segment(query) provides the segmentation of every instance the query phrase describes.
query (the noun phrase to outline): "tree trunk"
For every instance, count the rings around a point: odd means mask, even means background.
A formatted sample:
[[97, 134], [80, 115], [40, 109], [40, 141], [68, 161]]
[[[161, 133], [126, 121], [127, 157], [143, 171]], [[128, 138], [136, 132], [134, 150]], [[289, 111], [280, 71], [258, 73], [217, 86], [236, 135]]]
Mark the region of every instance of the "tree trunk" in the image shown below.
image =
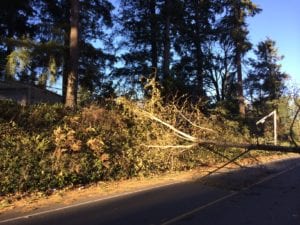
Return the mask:
[[198, 82], [197, 87], [198, 85], [199, 96], [202, 97], [205, 95], [204, 90], [203, 68], [203, 54], [201, 44], [201, 32], [200, 30], [201, 16], [199, 11], [202, 4], [197, 0], [195, 2], [194, 0], [195, 14], [195, 19], [196, 25], [195, 23], [196, 28], [195, 30], [196, 34], [194, 38], [194, 42], [196, 49], [196, 62], [197, 78]]
[[78, 35], [79, 29], [79, 0], [71, 0], [71, 5], [70, 24], [71, 24], [70, 31], [70, 53], [69, 68], [69, 72], [67, 82], [66, 98], [65, 102], [65, 106], [72, 108], [76, 108], [77, 102], [78, 77], [78, 64], [79, 52], [78, 39], [79, 33]]
[[68, 46], [63, 49], [63, 61], [64, 59], [63, 66], [63, 72], [62, 77], [63, 75], [62, 86], [62, 94], [64, 102], [65, 104], [66, 100], [67, 84], [68, 80], [69, 68], [69, 64], [70, 48], [69, 50], [70, 42], [70, 29], [67, 31], [66, 29], [65, 35], [64, 46]]
[[243, 84], [242, 71], [241, 58], [241, 54], [237, 48], [236, 53], [235, 59], [236, 58], [235, 64], [236, 62], [237, 72], [237, 93], [239, 108], [239, 112], [242, 117], [245, 117], [245, 105], [243, 91]]
[[64, 41], [63, 56], [63, 60], [62, 85], [62, 90], [63, 100], [65, 104], [66, 102], [67, 83], [68, 81], [69, 67], [70, 49], [69, 50], [70, 44], [70, 26], [71, 28], [70, 19], [70, 7], [71, 9], [70, 1], [66, 1], [64, 12], [65, 16], [63, 29], [64, 33]]
[[156, 0], [151, 0], [150, 3], [150, 20], [151, 38], [151, 60], [152, 66], [153, 68], [157, 68], [158, 64], [158, 55], [157, 50], [158, 52], [157, 45], [157, 36], [158, 30], [157, 26], [156, 9]]
[[[184, 132], [180, 130], [168, 123], [160, 119], [153, 114], [145, 111], [139, 111], [139, 109], [134, 111], [138, 115], [146, 116], [148, 118], [161, 124], [169, 129], [173, 132], [180, 138], [191, 143], [187, 145], [177, 145], [147, 146], [150, 148], [192, 148], [197, 146], [201, 146], [206, 147], [213, 145], [214, 146], [225, 148], [242, 148], [250, 151], [251, 150], [275, 151], [300, 153], [300, 147], [293, 147], [273, 145], [266, 145], [247, 143], [236, 143], [226, 142], [211, 140], [207, 140], [207, 138], [203, 139], [194, 136]], [[212, 132], [216, 131], [203, 127], [199, 127], [200, 129], [205, 130]], [[192, 121], [186, 120], [193, 126], [195, 126]]]
[[170, 0], [165, 0], [165, 12], [164, 31], [163, 50], [163, 85], [165, 89], [165, 94], [167, 95], [170, 90], [170, 46]]
[[[240, 116], [245, 117], [245, 105], [243, 91], [243, 86], [242, 67], [242, 41], [237, 37], [236, 36], [235, 45], [235, 63], [237, 74], [237, 95], [239, 108], [239, 112]], [[235, 22], [236, 30], [241, 30], [242, 28], [240, 22], [241, 21], [243, 20], [242, 12], [240, 6], [236, 5], [235, 8], [235, 16], [236, 24]]]
[[198, 82], [197, 86], [198, 86], [199, 97], [203, 97], [205, 96], [204, 89], [203, 69], [203, 55], [202, 53], [200, 41], [196, 41], [199, 43], [196, 43], [197, 47], [196, 48], [196, 58], [197, 74], [197, 78]]
[[238, 143], [221, 142], [213, 141], [201, 141], [197, 144], [200, 146], [205, 146], [203, 147], [210, 145], [226, 148], [243, 148], [249, 150], [257, 150], [268, 151], [272, 151], [289, 152], [300, 153], [300, 147], [279, 146], [277, 145], [262, 145], [258, 144]]
[[228, 87], [228, 80], [230, 75], [229, 74], [228, 62], [227, 59], [228, 61], [228, 56], [227, 51], [224, 46], [224, 59], [223, 63], [224, 67], [224, 74], [221, 78], [221, 99], [222, 101], [225, 100], [228, 95], [228, 90], [226, 89], [228, 89], [227, 85]]

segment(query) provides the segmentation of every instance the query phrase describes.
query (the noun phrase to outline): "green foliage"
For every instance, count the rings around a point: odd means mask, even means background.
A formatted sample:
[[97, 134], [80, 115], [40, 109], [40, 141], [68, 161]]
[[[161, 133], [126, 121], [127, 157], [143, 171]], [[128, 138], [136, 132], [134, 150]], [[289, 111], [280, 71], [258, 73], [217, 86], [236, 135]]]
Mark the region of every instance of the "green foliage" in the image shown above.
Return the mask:
[[[208, 117], [201, 113], [198, 106], [190, 106], [186, 100], [174, 100], [171, 105], [163, 103], [156, 85], [152, 82], [149, 94], [152, 98], [143, 102], [135, 102], [124, 99], [120, 99], [117, 104], [113, 102], [106, 102], [106, 106], [90, 105], [75, 112], [68, 111], [58, 104], [53, 105], [41, 104], [24, 107], [19, 106], [11, 102], [1, 102], [0, 109], [7, 110], [12, 116], [4, 113], [1, 118], [0, 125], [0, 168], [2, 172], [0, 176], [0, 195], [21, 192], [46, 191], [50, 189], [78, 185], [82, 185], [103, 180], [125, 179], [136, 176], [148, 176], [154, 174], [158, 174], [173, 170], [184, 170], [189, 169], [223, 160], [221, 156], [217, 156], [207, 149], [198, 147], [177, 149], [163, 147], [170, 145], [187, 145], [187, 141], [178, 137], [167, 127], [151, 120], [143, 115], [143, 111], [151, 113], [175, 127], [198, 138], [203, 139], [225, 141], [229, 138], [233, 141], [241, 141], [244, 133], [237, 122], [227, 120], [217, 112], [213, 113]], [[235, 150], [212, 149], [228, 156], [234, 156], [240, 152]]]
[[51, 144], [47, 137], [43, 137], [37, 134], [31, 135], [25, 132], [14, 123], [4, 122], [0, 124], [0, 135], [1, 139], [0, 148], [0, 167], [1, 171], [0, 178], [0, 195], [9, 193], [33, 191], [40, 189], [50, 188], [52, 184], [50, 169], [50, 158], [46, 156]]
[[51, 131], [52, 128], [61, 122], [63, 118], [67, 115], [68, 111], [64, 108], [62, 104], [55, 104], [51, 105], [43, 103], [34, 105], [25, 106], [21, 106], [15, 102], [8, 100], [0, 100], [0, 120], [9, 122], [11, 121], [17, 124], [25, 130], [32, 132], [38, 132], [43, 130], [46, 131]]
[[14, 76], [17, 73], [23, 72], [30, 61], [30, 52], [25, 48], [17, 48], [16, 50], [10, 53], [7, 57], [6, 71], [10, 76]]
[[55, 126], [61, 122], [64, 117], [68, 113], [65, 109], [62, 104], [55, 104], [51, 105], [43, 103], [39, 103], [41, 104], [31, 105], [26, 107], [23, 112], [22, 117], [21, 119], [20, 117], [20, 124], [25, 128], [29, 128], [27, 129], [35, 131], [42, 130], [51, 130], [53, 126]]
[[22, 110], [22, 106], [21, 106], [17, 103], [13, 101], [9, 100], [0, 100], [0, 121], [4, 120], [5, 121], [13, 121], [18, 117]]
[[250, 59], [251, 70], [250, 70], [246, 80], [244, 81], [247, 85], [248, 95], [250, 96], [253, 106], [258, 110], [263, 111], [268, 101], [277, 100], [282, 97], [286, 88], [284, 81], [288, 78], [287, 74], [281, 71], [280, 61], [283, 57], [278, 54], [274, 41], [269, 38], [259, 43], [256, 50], [254, 52], [257, 59]]
[[0, 108], [8, 112], [13, 112], [18, 115], [11, 118], [9, 115], [3, 114], [0, 125], [1, 134], [0, 155], [0, 167], [2, 172], [0, 179], [0, 195], [19, 192], [28, 192], [39, 190], [43, 191], [54, 188], [61, 188], [72, 185], [81, 184], [85, 184], [101, 180], [105, 180], [125, 178], [137, 175], [143, 155], [138, 149], [134, 149], [136, 143], [132, 137], [134, 128], [130, 117], [123, 115], [121, 109], [113, 109], [108, 110], [94, 105], [84, 108], [76, 113], [68, 112], [60, 105], [51, 105], [43, 104], [26, 107], [22, 107], [9, 102], [3, 102]]

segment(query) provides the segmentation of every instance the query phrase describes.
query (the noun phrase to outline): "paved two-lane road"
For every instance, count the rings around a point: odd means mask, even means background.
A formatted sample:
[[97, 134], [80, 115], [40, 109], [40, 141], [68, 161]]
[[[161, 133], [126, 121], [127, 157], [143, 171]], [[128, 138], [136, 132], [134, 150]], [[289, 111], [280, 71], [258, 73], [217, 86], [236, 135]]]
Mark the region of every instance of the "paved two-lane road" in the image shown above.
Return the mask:
[[157, 188], [150, 190], [93, 202], [80, 204], [62, 209], [53, 209], [46, 212], [39, 212], [29, 215], [20, 215], [8, 219], [5, 214], [0, 216], [0, 224], [27, 225], [99, 225], [103, 224], [112, 225], [122, 224], [135, 225], [168, 224], [210, 225], [268, 225], [300, 225], [300, 158], [280, 162], [264, 168], [251, 168], [198, 180]]

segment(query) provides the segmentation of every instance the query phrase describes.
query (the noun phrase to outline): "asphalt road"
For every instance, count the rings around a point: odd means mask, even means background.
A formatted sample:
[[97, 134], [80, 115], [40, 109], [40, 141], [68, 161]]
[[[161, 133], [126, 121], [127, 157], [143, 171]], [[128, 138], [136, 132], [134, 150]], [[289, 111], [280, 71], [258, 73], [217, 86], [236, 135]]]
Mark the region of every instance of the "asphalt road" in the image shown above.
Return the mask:
[[210, 225], [293, 225], [300, 224], [300, 158], [280, 162], [260, 168], [249, 168], [218, 175], [210, 176], [204, 179], [161, 187], [145, 191], [93, 202], [79, 204], [65, 208], [52, 209], [46, 212], [43, 211], [25, 215], [16, 215], [12, 218], [6, 218], [4, 214], [0, 218], [0, 224], [27, 225], [100, 225], [104, 224], [111, 225], [123, 224], [134, 225], [169, 224]]

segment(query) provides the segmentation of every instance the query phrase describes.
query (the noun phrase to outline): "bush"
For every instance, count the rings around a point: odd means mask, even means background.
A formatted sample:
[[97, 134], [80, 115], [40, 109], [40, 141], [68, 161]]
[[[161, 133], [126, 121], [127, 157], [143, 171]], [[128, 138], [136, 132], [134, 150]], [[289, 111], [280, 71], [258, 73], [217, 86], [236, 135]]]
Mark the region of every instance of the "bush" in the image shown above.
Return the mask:
[[16, 102], [9, 100], [0, 100], [0, 121], [12, 121], [17, 120], [19, 115], [20, 115], [22, 108], [23, 107]]
[[[240, 129], [240, 125], [236, 122], [226, 120], [217, 113], [208, 117], [203, 115], [197, 106], [189, 106], [186, 101], [174, 101], [169, 104], [162, 103], [159, 93], [156, 91], [152, 98], [148, 101], [138, 103], [131, 101], [119, 99], [118, 104], [106, 102], [106, 106], [102, 107], [92, 104], [75, 112], [66, 110], [61, 104], [41, 104], [23, 107], [8, 101], [0, 102], [1, 107], [0, 134], [1, 141], [0, 146], [0, 195], [19, 192], [46, 191], [50, 189], [78, 185], [82, 185], [103, 180], [126, 179], [135, 176], [148, 176], [152, 174], [158, 174], [172, 170], [184, 170], [217, 161], [221, 159], [206, 149], [196, 147], [184, 149], [165, 148], [164, 146], [173, 145], [185, 145], [190, 143], [177, 135], [167, 127], [162, 124], [151, 120], [143, 115], [142, 111], [146, 111], [169, 123], [173, 126], [200, 139], [223, 140], [230, 138], [236, 141], [241, 140], [246, 131]], [[232, 155], [239, 153], [239, 151], [226, 151], [222, 149], [213, 149], [223, 154]]]
[[1, 140], [0, 147], [0, 168], [1, 172], [0, 177], [0, 193], [1, 195], [9, 193], [31, 191], [43, 188], [46, 189], [51, 182], [50, 177], [45, 176], [51, 168], [47, 151], [50, 149], [50, 141], [45, 137], [38, 135], [30, 135], [18, 127], [13, 123], [1, 123], [0, 128], [1, 132], [0, 136]]

